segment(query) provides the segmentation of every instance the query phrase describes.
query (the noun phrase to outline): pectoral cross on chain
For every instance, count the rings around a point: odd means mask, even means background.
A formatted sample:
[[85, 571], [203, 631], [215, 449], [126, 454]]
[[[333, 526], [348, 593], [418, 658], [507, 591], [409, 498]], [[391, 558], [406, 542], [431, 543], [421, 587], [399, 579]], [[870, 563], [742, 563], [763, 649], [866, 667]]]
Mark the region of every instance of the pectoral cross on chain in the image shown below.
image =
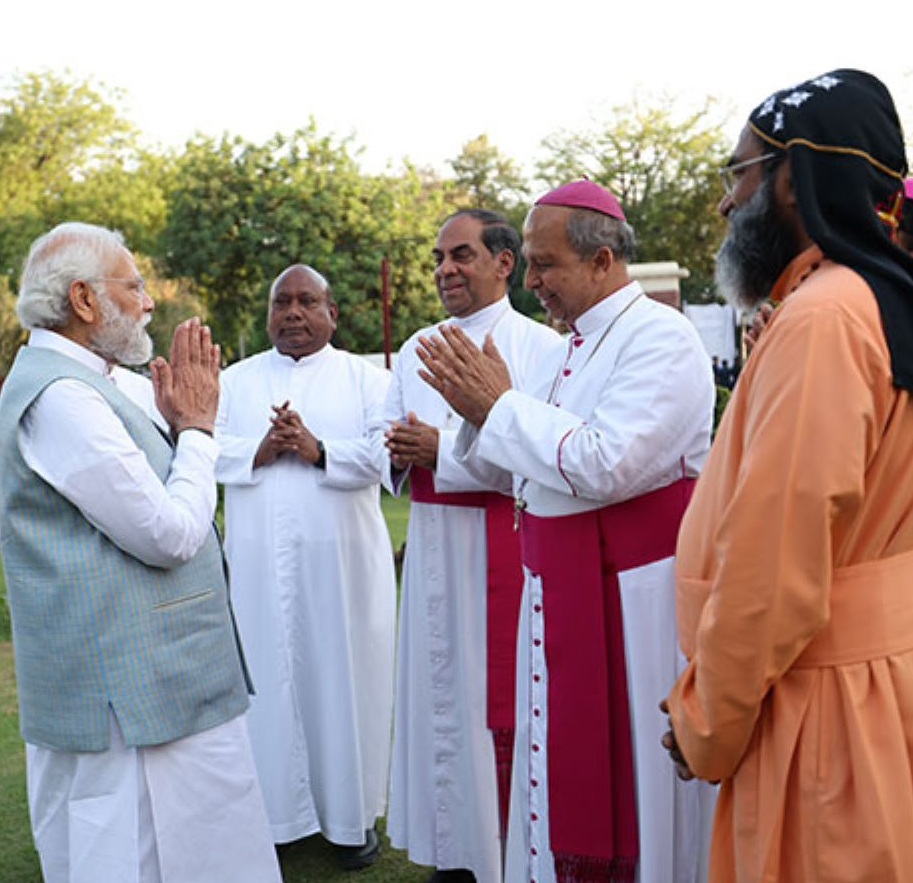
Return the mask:
[[527, 503], [522, 497], [518, 496], [515, 500], [514, 513], [514, 521], [513, 526], [515, 531], [519, 530], [521, 514], [527, 507]]

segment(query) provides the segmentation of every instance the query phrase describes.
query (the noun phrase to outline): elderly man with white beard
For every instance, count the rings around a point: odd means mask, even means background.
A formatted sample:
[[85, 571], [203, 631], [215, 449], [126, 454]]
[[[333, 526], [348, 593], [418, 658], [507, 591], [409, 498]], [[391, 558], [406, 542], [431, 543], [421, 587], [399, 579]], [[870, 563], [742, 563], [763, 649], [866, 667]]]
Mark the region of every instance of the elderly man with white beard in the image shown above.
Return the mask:
[[877, 78], [857, 70], [836, 70], [772, 95], [752, 112], [723, 176], [728, 190], [719, 208], [730, 227], [718, 260], [718, 281], [729, 298], [751, 308], [769, 299], [778, 304], [748, 359], [682, 524], [677, 550], [678, 635], [690, 663], [667, 699], [671, 728], [663, 740], [681, 776], [721, 781], [711, 854], [711, 883], [904, 881], [913, 865], [913, 682], [913, 401], [913, 260], [893, 241], [907, 167], [902, 130], [890, 93]]
[[[25, 741], [31, 822], [45, 883], [86, 883], [133, 880], [145, 883], [278, 883], [281, 877], [256, 776], [245, 722], [249, 683], [230, 607], [220, 546], [212, 521], [216, 503], [214, 426], [219, 392], [219, 350], [197, 318], [176, 328], [169, 362], [159, 356], [150, 364], [155, 404], [169, 431], [165, 434], [149, 418], [149, 386], [115, 366], [148, 362], [153, 346], [144, 329], [155, 307], [121, 234], [89, 224], [65, 223], [36, 240], [24, 267], [17, 306], [20, 323], [31, 332], [0, 393], [0, 539], [11, 613], [22, 736]], [[138, 391], [145, 400], [138, 406], [130, 397]]]

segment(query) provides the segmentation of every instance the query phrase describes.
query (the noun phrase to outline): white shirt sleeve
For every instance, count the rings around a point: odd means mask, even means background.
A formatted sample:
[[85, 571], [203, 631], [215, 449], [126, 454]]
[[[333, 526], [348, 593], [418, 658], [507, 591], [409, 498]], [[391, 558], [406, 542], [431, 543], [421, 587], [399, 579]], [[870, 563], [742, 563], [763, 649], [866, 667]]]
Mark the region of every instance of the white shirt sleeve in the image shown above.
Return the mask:
[[218, 446], [204, 433], [189, 430], [180, 435], [168, 478], [163, 484], [104, 397], [87, 384], [66, 378], [49, 385], [24, 416], [19, 433], [20, 450], [28, 466], [79, 509], [87, 520], [124, 551], [148, 565], [166, 568], [188, 561], [199, 550], [211, 530], [216, 501], [214, 469]]
[[219, 452], [215, 470], [215, 477], [217, 481], [226, 485], [258, 485], [265, 474], [263, 469], [254, 469], [254, 462], [262, 437], [250, 438], [232, 434], [229, 430], [229, 425], [221, 404], [220, 397], [220, 408], [215, 429]]
[[462, 465], [483, 486], [507, 494], [513, 494], [513, 476], [512, 472], [486, 460], [477, 454], [476, 442], [478, 437], [478, 429], [471, 423], [464, 421], [457, 434], [453, 448], [454, 459]]
[[[595, 388], [593, 400], [576, 400], [570, 393], [560, 408], [513, 389], [499, 397], [477, 435], [472, 452], [554, 492], [600, 501], [604, 505], [617, 503], [656, 489], [677, 477], [698, 475], [708, 448], [713, 404], [713, 386], [705, 353], [687, 332], [671, 323], [639, 331], [636, 346], [628, 346], [614, 365], [604, 365], [604, 381], [597, 386], [582, 384], [581, 393]], [[608, 351], [602, 351], [591, 367], [598, 370]]]
[[351, 490], [372, 486], [380, 483], [387, 468], [388, 458], [385, 446], [384, 432], [388, 425], [384, 418], [385, 402], [391, 378], [387, 371], [364, 370], [360, 378], [358, 390], [362, 408], [361, 422], [365, 428], [363, 434], [356, 437], [337, 439], [331, 437], [324, 439], [326, 455], [326, 466], [320, 481], [323, 486]]
[[385, 433], [393, 422], [403, 420], [406, 415], [403, 391], [402, 372], [402, 362], [394, 365], [383, 408], [381, 424], [375, 431], [380, 434], [377, 442], [383, 446], [383, 459], [381, 465], [381, 484], [391, 495], [398, 497], [402, 494], [410, 469], [400, 470], [394, 467], [389, 452], [386, 448]]

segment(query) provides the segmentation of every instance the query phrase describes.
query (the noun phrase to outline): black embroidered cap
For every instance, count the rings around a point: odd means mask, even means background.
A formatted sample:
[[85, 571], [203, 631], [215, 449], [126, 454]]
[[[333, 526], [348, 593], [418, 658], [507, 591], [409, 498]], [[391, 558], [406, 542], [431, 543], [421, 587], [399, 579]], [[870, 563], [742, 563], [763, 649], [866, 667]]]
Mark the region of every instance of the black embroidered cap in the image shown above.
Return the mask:
[[901, 125], [890, 92], [878, 78], [861, 70], [839, 69], [774, 93], [751, 113], [748, 127], [766, 144], [787, 152], [793, 186], [806, 232], [828, 258], [851, 268], [864, 277], [876, 295], [891, 356], [894, 384], [913, 391], [913, 260], [893, 243], [890, 230], [879, 216], [879, 210], [898, 198], [908, 169]]

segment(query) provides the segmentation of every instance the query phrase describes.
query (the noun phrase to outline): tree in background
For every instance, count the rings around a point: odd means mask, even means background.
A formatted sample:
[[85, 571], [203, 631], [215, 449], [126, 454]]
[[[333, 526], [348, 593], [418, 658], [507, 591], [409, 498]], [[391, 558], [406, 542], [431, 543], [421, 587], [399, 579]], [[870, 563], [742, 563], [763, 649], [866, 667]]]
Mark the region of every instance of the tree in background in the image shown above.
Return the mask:
[[[205, 316], [229, 361], [269, 346], [265, 328], [267, 287], [280, 271], [295, 261], [311, 264], [329, 278], [341, 310], [336, 344], [356, 352], [380, 351], [384, 344], [382, 267], [389, 268], [390, 342], [394, 351], [414, 329], [444, 317], [434, 286], [431, 252], [440, 222], [457, 208], [482, 207], [500, 211], [521, 229], [533, 190], [518, 167], [482, 134], [464, 144], [446, 176], [410, 165], [378, 175], [361, 171], [357, 145], [319, 133], [313, 120], [303, 129], [257, 144], [226, 134], [220, 140], [198, 135], [181, 149], [163, 152], [143, 147], [138, 133], [119, 111], [120, 93], [53, 73], [17, 76], [0, 89], [0, 347], [0, 375], [3, 354], [21, 340], [11, 298], [28, 245], [38, 235], [63, 220], [82, 220], [123, 230], [132, 249], [143, 257], [141, 268], [159, 305], [151, 332], [161, 352], [174, 323], [196, 312]], [[728, 143], [714, 119], [712, 102], [682, 118], [669, 100], [621, 106], [590, 132], [556, 134], [543, 141], [535, 192], [585, 174], [616, 191], [639, 235], [639, 260], [676, 260], [692, 273], [682, 286], [685, 298], [700, 299], [712, 291], [713, 258], [724, 228], [715, 208], [721, 195], [716, 170], [725, 161]], [[532, 293], [517, 287], [511, 298], [520, 310], [541, 318], [541, 308]]]
[[161, 262], [139, 253], [135, 255], [138, 270], [146, 282], [147, 288], [155, 303], [153, 317], [147, 329], [153, 341], [155, 353], [168, 357], [175, 327], [183, 321], [194, 316], [200, 316], [204, 321], [208, 321], [206, 308], [196, 293], [192, 280], [169, 277], [162, 269]]
[[203, 138], [190, 143], [179, 161], [170, 196], [171, 210], [161, 246], [169, 274], [193, 279], [217, 339], [221, 341], [230, 361], [268, 346], [265, 330], [268, 287], [280, 271], [292, 263], [310, 263], [331, 281], [342, 317], [337, 337], [340, 345], [358, 351], [378, 351], [382, 344], [380, 288], [381, 259], [387, 255], [396, 269], [395, 284], [404, 294], [396, 300], [397, 316], [408, 303], [412, 312], [423, 313], [420, 290], [411, 288], [419, 257], [410, 242], [423, 240], [429, 214], [437, 214], [444, 203], [438, 189], [412, 170], [397, 178], [362, 176], [347, 142], [318, 135], [314, 123], [288, 137], [277, 135], [263, 146], [227, 137], [218, 142]]
[[9, 282], [6, 277], [0, 276], [0, 384], [8, 371], [19, 347], [24, 341], [25, 335], [18, 322], [15, 311], [15, 296], [10, 288]]
[[[453, 184], [442, 180], [432, 171], [420, 169], [407, 163], [400, 176], [384, 175], [372, 179], [373, 192], [370, 204], [371, 227], [370, 248], [375, 249], [371, 265], [377, 269], [368, 291], [374, 317], [382, 317], [382, 287], [381, 267], [385, 258], [390, 268], [391, 322], [391, 338], [394, 351], [419, 327], [438, 321], [445, 317], [433, 281], [434, 263], [432, 253], [438, 228], [444, 217], [454, 210]], [[380, 351], [384, 342], [380, 342], [369, 351]], [[349, 320], [341, 309], [341, 325]]]
[[609, 188], [620, 199], [628, 219], [637, 233], [639, 261], [676, 261], [691, 272], [681, 284], [684, 298], [697, 301], [712, 299], [714, 257], [726, 228], [716, 209], [723, 194], [717, 173], [728, 157], [729, 143], [723, 132], [716, 103], [710, 98], [698, 109], [682, 115], [676, 112], [675, 98], [663, 97], [645, 103], [639, 98], [613, 109], [611, 116], [588, 132], [558, 133], [543, 140], [546, 157], [537, 164], [538, 173], [550, 187], [585, 176]]
[[490, 143], [487, 135], [483, 134], [464, 144], [459, 155], [448, 162], [454, 174], [454, 184], [456, 192], [467, 201], [461, 207], [488, 209], [507, 215], [518, 210], [525, 212], [529, 195], [529, 185], [516, 162], [502, 154], [500, 150]]
[[123, 230], [133, 247], [142, 250], [159, 234], [167, 207], [154, 174], [145, 173], [145, 167], [162, 161], [141, 149], [138, 131], [124, 118], [117, 105], [121, 93], [51, 73], [16, 76], [0, 95], [0, 271], [15, 283], [30, 243], [39, 235], [63, 220], [83, 220]]
[[[448, 162], [454, 174], [453, 185], [456, 192], [456, 206], [460, 208], [480, 208], [502, 213], [518, 231], [522, 230], [530, 204], [530, 185], [515, 161], [507, 157], [483, 134], [464, 144], [458, 157]], [[513, 305], [524, 314], [542, 320], [545, 314], [534, 294], [523, 287], [526, 263], [521, 259], [516, 281], [510, 295]]]

